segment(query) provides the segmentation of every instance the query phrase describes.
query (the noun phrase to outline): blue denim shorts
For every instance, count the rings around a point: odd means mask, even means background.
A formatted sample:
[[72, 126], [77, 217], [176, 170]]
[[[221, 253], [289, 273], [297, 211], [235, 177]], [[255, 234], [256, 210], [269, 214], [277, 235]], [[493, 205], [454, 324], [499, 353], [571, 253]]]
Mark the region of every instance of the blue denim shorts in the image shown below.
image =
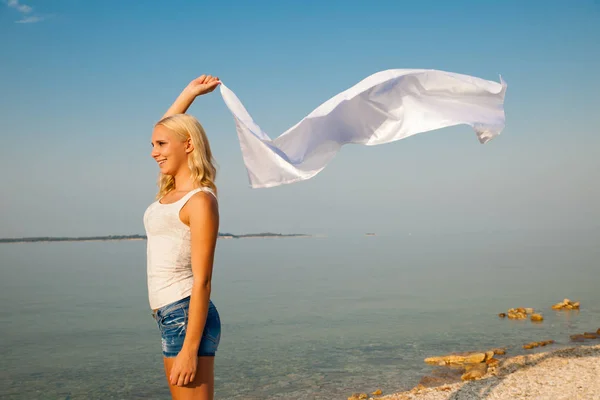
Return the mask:
[[[181, 351], [185, 337], [188, 320], [190, 297], [188, 297], [167, 305], [153, 312], [153, 315], [156, 320], [162, 336], [162, 349], [164, 357], [175, 357]], [[220, 318], [217, 310], [212, 301], [209, 301], [209, 308], [207, 318], [198, 351], [198, 356], [214, 356], [219, 344], [221, 333], [221, 327]]]

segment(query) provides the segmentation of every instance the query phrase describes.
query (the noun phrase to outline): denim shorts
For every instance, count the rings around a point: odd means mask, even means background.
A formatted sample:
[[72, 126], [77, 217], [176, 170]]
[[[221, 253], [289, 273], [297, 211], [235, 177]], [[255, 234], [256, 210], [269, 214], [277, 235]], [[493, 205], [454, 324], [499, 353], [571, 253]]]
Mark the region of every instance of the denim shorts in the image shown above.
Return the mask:
[[[188, 297], [167, 305], [153, 312], [153, 315], [156, 320], [162, 336], [162, 349], [164, 357], [175, 357], [181, 350], [184, 342], [188, 320], [190, 297]], [[205, 325], [198, 351], [198, 356], [214, 356], [219, 344], [221, 333], [221, 327], [220, 318], [217, 310], [212, 301], [209, 301], [209, 308]]]

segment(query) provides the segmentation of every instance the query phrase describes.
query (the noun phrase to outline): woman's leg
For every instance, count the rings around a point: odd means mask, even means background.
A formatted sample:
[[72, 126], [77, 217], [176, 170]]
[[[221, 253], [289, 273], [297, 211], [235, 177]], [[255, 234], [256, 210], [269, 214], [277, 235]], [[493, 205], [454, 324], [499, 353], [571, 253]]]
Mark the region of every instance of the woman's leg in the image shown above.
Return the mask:
[[[199, 356], [198, 361], [197, 370], [194, 381], [185, 386], [181, 387], [168, 383], [173, 400], [213, 400], [214, 394], [214, 356]], [[167, 382], [171, 371], [175, 358], [167, 357], [163, 357]]]

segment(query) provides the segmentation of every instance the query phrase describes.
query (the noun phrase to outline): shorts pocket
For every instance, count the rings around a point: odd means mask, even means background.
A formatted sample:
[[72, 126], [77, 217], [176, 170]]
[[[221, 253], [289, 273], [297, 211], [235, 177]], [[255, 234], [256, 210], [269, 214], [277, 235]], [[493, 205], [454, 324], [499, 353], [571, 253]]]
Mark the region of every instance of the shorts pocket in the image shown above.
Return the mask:
[[163, 332], [167, 332], [175, 330], [178, 332], [184, 332], [187, 322], [187, 310], [183, 305], [169, 311], [169, 313], [158, 320], [159, 329]]

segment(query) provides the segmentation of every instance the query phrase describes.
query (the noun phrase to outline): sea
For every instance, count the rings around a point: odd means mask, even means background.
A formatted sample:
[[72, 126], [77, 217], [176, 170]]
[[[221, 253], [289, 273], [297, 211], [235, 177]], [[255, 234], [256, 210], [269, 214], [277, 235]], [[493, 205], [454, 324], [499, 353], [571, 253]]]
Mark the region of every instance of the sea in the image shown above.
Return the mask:
[[[384, 394], [410, 389], [433, 369], [423, 359], [453, 352], [486, 350], [505, 346], [509, 356], [539, 351], [522, 349], [526, 342], [553, 339], [556, 343], [541, 350], [571, 346], [569, 335], [600, 329], [600, 231], [537, 231], [371, 235], [359, 233], [324, 237], [219, 239], [214, 266], [212, 297], [222, 319], [222, 337], [215, 361], [215, 399], [345, 399], [353, 393], [369, 393], [380, 388]], [[145, 240], [124, 240], [118, 241], [17, 243], [0, 245], [0, 399], [170, 399], [163, 368], [159, 332], [148, 305], [145, 269]], [[542, 324], [498, 318], [498, 314], [517, 307], [531, 307], [544, 316]], [[579, 311], [554, 311], [550, 307], [566, 298], [582, 303]]]

